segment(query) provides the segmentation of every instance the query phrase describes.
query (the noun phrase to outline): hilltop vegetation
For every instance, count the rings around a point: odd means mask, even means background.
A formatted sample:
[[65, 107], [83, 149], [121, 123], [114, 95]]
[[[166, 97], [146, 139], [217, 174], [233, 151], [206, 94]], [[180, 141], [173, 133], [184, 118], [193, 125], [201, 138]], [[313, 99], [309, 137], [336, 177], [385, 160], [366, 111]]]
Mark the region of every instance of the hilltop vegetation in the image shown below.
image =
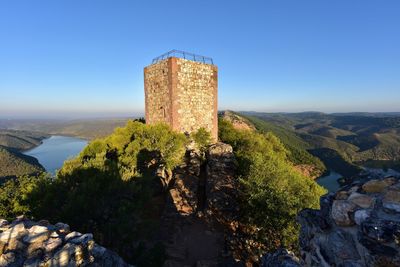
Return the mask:
[[295, 219], [298, 212], [305, 208], [319, 208], [319, 197], [326, 191], [311, 179], [295, 171], [289, 157], [290, 153], [279, 139], [270, 132], [262, 134], [245, 130], [237, 130], [228, 122], [222, 119], [219, 123], [219, 136], [222, 141], [232, 145], [238, 162], [238, 168], [242, 190], [242, 209], [245, 213], [244, 217], [247, 224], [254, 225], [259, 230], [254, 233], [254, 238], [263, 245], [265, 250], [272, 250], [282, 246], [296, 249], [297, 243], [298, 226]]
[[313, 177], [317, 177], [321, 175], [326, 169], [323, 163], [316, 157], [311, 154], [307, 151], [311, 146], [293, 131], [288, 131], [285, 127], [260, 119], [254, 116], [244, 115], [231, 112], [236, 115], [235, 116], [248, 124], [248, 129], [255, 129], [259, 132], [265, 134], [272, 133], [277, 136], [282, 143], [286, 150], [288, 159], [296, 166], [303, 169], [309, 169], [308, 176]]
[[[153, 174], [160, 165], [172, 170], [181, 163], [186, 151], [185, 147], [189, 140], [185, 135], [173, 132], [167, 125], [146, 125], [139, 122], [129, 121], [125, 127], [116, 129], [112, 135], [92, 141], [77, 157], [66, 162], [53, 180], [45, 175], [33, 177], [24, 176], [6, 183], [0, 190], [0, 214], [9, 219], [22, 212], [35, 219], [47, 219], [52, 222], [62, 221], [81, 232], [91, 232], [100, 243], [116, 251], [127, 260], [141, 266], [161, 266], [163, 262], [163, 246], [156, 242], [160, 219], [165, 205], [166, 193], [160, 179]], [[240, 182], [240, 188], [234, 188], [238, 193], [242, 222], [250, 229], [259, 229], [251, 236], [258, 244], [256, 255], [283, 245], [296, 248], [298, 228], [295, 218], [298, 211], [304, 208], [317, 208], [319, 196], [326, 192], [310, 179], [295, 171], [289, 157], [289, 152], [276, 136], [270, 133], [260, 133], [234, 129], [230, 123], [222, 120], [220, 124], [220, 139], [232, 145], [238, 162], [237, 178]], [[211, 137], [203, 129], [192, 136], [202, 147], [203, 152]]]
[[[45, 218], [51, 221], [64, 221], [80, 231], [93, 233], [98, 241], [116, 251], [130, 261], [141, 262], [141, 266], [151, 266], [152, 257], [143, 252], [140, 243], [149, 241], [155, 235], [163, 206], [162, 187], [159, 179], [153, 175], [155, 168], [162, 164], [172, 169], [180, 162], [185, 152], [185, 143], [187, 139], [185, 135], [173, 132], [165, 125], [148, 126], [139, 122], [129, 121], [125, 127], [115, 129], [113, 134], [103, 139], [97, 139], [90, 143], [77, 157], [66, 162], [57, 174], [55, 180], [43, 175], [37, 178], [23, 177], [6, 183], [0, 192], [0, 199], [3, 203], [1, 209], [4, 217], [11, 218], [22, 212], [34, 218]], [[155, 253], [162, 253], [157, 244], [153, 244]], [[15, 196], [8, 200], [7, 196]]]

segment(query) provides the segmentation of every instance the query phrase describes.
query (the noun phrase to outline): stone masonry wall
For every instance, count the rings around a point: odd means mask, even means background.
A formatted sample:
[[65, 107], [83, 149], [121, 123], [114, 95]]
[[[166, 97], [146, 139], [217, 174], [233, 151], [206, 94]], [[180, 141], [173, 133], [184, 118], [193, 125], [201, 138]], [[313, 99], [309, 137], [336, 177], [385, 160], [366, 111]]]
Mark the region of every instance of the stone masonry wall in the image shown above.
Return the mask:
[[146, 67], [144, 71], [145, 81], [146, 113], [146, 122], [150, 124], [162, 121], [170, 125], [175, 131], [192, 133], [202, 127], [208, 130], [211, 134], [214, 140], [217, 141], [218, 135], [217, 102], [217, 67], [213, 65], [172, 57]]
[[177, 69], [177, 75], [176, 96], [178, 101], [177, 110], [179, 121], [179, 130], [182, 131], [192, 132], [202, 127], [211, 132], [212, 136], [216, 139], [217, 135], [217, 69], [215, 66], [178, 58], [176, 59]]
[[117, 254], [97, 244], [93, 239], [92, 234], [82, 234], [75, 231], [70, 231], [68, 224], [60, 223], [53, 225], [44, 220], [37, 222], [32, 221], [22, 216], [11, 222], [0, 219], [0, 266], [14, 267], [17, 266], [44, 266], [48, 267], [75, 266], [94, 266], [127, 267], [131, 266], [123, 261]]
[[145, 90], [145, 106], [146, 122], [150, 124], [162, 121], [168, 124], [172, 124], [171, 95], [171, 84], [169, 62], [165, 60], [155, 64], [151, 65], [145, 68], [144, 74]]

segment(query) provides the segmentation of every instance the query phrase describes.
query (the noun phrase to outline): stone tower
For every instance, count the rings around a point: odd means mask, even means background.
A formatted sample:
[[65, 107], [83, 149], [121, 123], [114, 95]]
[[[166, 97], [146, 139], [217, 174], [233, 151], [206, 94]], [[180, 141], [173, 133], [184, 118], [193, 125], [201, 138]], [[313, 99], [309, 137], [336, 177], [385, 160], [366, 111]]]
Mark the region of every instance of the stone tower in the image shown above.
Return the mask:
[[151, 65], [144, 68], [145, 108], [146, 123], [151, 124], [159, 122], [164, 122], [170, 125], [174, 130], [185, 133], [191, 133], [196, 131], [202, 127], [209, 131], [214, 141], [217, 141], [218, 137], [217, 98], [217, 68], [213, 63], [213, 59], [206, 57], [192, 54], [181, 51], [173, 50], [154, 59]]

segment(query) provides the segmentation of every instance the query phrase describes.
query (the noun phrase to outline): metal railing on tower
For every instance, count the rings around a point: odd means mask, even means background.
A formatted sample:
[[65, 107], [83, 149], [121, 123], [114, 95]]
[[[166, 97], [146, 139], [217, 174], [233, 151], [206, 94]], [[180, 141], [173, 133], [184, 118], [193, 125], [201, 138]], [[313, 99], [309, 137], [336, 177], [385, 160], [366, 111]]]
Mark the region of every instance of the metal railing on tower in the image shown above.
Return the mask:
[[201, 63], [214, 65], [213, 60], [211, 57], [207, 57], [200, 55], [198, 55], [191, 53], [179, 50], [172, 50], [168, 52], [161, 55], [157, 57], [152, 60], [152, 64], [156, 63], [165, 59], [172, 57], [176, 57], [185, 59], [197, 62], [201, 62]]

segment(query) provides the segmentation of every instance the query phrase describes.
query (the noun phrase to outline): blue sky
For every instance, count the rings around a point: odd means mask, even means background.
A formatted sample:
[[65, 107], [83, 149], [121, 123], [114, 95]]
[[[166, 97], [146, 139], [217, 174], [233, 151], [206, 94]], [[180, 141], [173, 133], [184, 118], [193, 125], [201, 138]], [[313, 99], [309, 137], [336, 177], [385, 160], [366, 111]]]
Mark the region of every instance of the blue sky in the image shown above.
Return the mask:
[[33, 1], [5, 0], [0, 2], [0, 116], [76, 116], [118, 116], [142, 113], [144, 109], [143, 76], [143, 67], [151, 63], [151, 59], [171, 49], [178, 49], [213, 57], [219, 68], [219, 109], [248, 110], [275, 112], [280, 111], [292, 112], [313, 110], [327, 112], [368, 111], [400, 111], [400, 1], [337, 0], [333, 1], [310, 0], [240, 1], [187, 1], [147, 1], [97, 0]]

